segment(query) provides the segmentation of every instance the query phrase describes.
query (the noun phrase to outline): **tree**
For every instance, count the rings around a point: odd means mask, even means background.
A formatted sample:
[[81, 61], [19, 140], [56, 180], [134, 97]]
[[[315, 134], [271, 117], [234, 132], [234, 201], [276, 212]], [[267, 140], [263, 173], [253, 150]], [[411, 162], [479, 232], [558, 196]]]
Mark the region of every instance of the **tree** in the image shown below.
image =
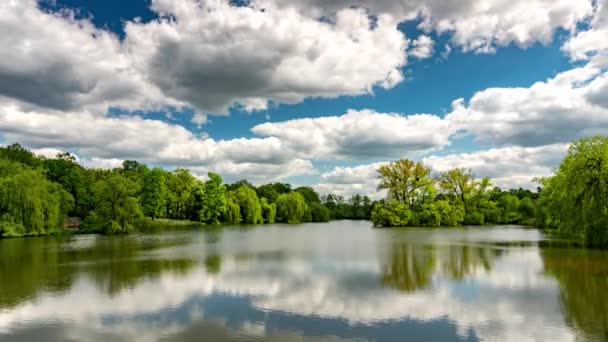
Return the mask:
[[330, 219], [330, 213], [328, 209], [323, 204], [314, 202], [309, 205], [309, 209], [311, 216], [311, 221], [314, 222], [328, 222]]
[[263, 222], [265, 223], [269, 223], [270, 224], [275, 223], [276, 211], [276, 204], [274, 203], [268, 203], [267, 199], [265, 198], [261, 198], [260, 201], [260, 206], [261, 206]]
[[170, 173], [165, 173], [167, 190], [166, 210], [167, 214], [170, 218], [181, 219], [191, 218], [193, 216], [198, 218], [199, 214], [197, 210], [196, 215], [192, 215], [195, 205], [195, 195], [203, 185], [195, 178], [190, 173], [188, 169], [179, 168]]
[[371, 216], [371, 221], [375, 226], [394, 227], [402, 227], [410, 225], [413, 220], [413, 214], [410, 210], [408, 205], [395, 199], [388, 200], [389, 201], [376, 205], [373, 210]]
[[20, 144], [15, 143], [4, 147], [0, 147], [0, 158], [3, 159], [12, 161], [23, 164], [30, 167], [35, 168], [41, 165], [42, 159], [36, 156], [35, 154], [21, 146]]
[[226, 193], [226, 208], [222, 215], [222, 221], [226, 224], [238, 224], [241, 222], [241, 218], [240, 207], [236, 199], [233, 191], [229, 191], [231, 192]]
[[134, 225], [140, 221], [143, 216], [140, 204], [135, 195], [137, 187], [131, 180], [121, 174], [115, 172], [96, 183], [93, 190], [95, 205], [95, 209], [92, 215], [88, 218], [88, 222], [93, 229], [101, 230], [102, 232], [111, 234], [122, 233], [126, 233], [132, 229]]
[[44, 168], [47, 179], [62, 185], [66, 191], [70, 193], [74, 200], [74, 207], [68, 214], [72, 216], [86, 217], [93, 208], [93, 200], [91, 190], [92, 184], [85, 176], [84, 168], [77, 163], [75, 157], [68, 153], [59, 153], [55, 159], [47, 159], [43, 161]]
[[7, 160], [0, 159], [0, 236], [40, 235], [62, 226], [66, 215], [73, 205], [73, 198], [61, 186], [47, 180], [39, 169], [32, 169], [23, 164]]
[[554, 225], [564, 232], [580, 237], [587, 244], [599, 246], [608, 246], [608, 136], [597, 136], [589, 138], [584, 138], [572, 143], [569, 148], [567, 155], [556, 171], [555, 176], [542, 180], [543, 190], [540, 195], [542, 202], [546, 205], [547, 213]]
[[222, 184], [222, 178], [215, 173], [209, 172], [208, 174], [209, 180], [205, 182], [204, 187], [200, 190], [202, 193], [202, 207], [199, 212], [201, 222], [208, 224], [218, 224], [221, 216], [227, 208], [226, 189]]
[[144, 215], [151, 217], [153, 219], [164, 216], [166, 212], [166, 205], [167, 189], [165, 181], [165, 172], [159, 168], [155, 168], [144, 175], [142, 188], [140, 194], [140, 199]]
[[262, 214], [262, 209], [256, 193], [252, 188], [246, 185], [243, 185], [235, 191], [235, 195], [236, 203], [240, 206], [241, 222], [243, 223], [250, 224], [254, 224], [263, 223]]
[[430, 173], [430, 168], [426, 167], [422, 162], [416, 162], [406, 159], [403, 159], [380, 166], [377, 171], [379, 174], [379, 181], [378, 190], [388, 190], [388, 198], [407, 204], [412, 209], [415, 205], [420, 192], [433, 183]]
[[304, 186], [302, 187], [297, 188], [293, 191], [295, 191], [301, 194], [305, 200], [307, 204], [316, 203], [321, 203], [320, 197], [317, 193], [312, 187], [308, 186]]
[[280, 194], [289, 193], [291, 190], [291, 185], [283, 183], [274, 183], [270, 184], [266, 184], [262, 185], [255, 190], [259, 198], [266, 198], [269, 203], [276, 203], [277, 198]]
[[438, 180], [439, 187], [452, 198], [461, 202], [464, 208], [465, 214], [470, 211], [470, 201], [475, 193], [476, 187], [476, 182], [471, 169], [460, 168], [456, 168], [440, 173]]
[[277, 221], [282, 222], [293, 224], [301, 222], [307, 210], [307, 205], [303, 197], [300, 193], [296, 192], [291, 192], [286, 194], [281, 194], [277, 199], [276, 206], [277, 216]]

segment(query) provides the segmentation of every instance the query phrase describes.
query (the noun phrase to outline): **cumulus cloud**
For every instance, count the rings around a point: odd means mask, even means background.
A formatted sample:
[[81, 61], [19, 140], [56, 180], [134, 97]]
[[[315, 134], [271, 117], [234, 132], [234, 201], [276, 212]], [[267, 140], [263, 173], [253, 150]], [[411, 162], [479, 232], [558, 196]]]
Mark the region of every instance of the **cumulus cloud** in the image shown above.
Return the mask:
[[602, 0], [596, 2], [596, 10], [589, 24], [589, 29], [578, 32], [567, 41], [565, 43], [562, 48], [573, 60], [587, 60], [594, 57], [601, 57], [595, 58], [598, 62], [603, 59], [602, 65], [608, 65], [604, 58], [608, 52], [608, 27], [608, 4]]
[[434, 52], [434, 42], [429, 36], [425, 35], [420, 35], [419, 37], [412, 41], [412, 48], [409, 53], [414, 57], [420, 59], [428, 58], [432, 56]]
[[297, 6], [315, 15], [321, 16], [333, 13], [342, 8], [350, 6], [364, 8], [373, 13], [390, 13], [405, 21], [416, 19], [421, 20], [420, 28], [428, 32], [445, 33], [452, 33], [451, 43], [460, 47], [465, 51], [486, 52], [494, 52], [497, 47], [515, 44], [521, 47], [527, 47], [537, 42], [546, 44], [551, 41], [555, 32], [559, 29], [574, 30], [576, 25], [593, 12], [592, 0], [573, 1], [569, 0], [513, 0], [481, 1], [471, 0], [461, 1], [425, 0], [341, 0], [335, 1], [313, 0], [302, 1], [298, 0], [278, 0], [279, 3]]
[[334, 97], [340, 95], [357, 95], [371, 92], [374, 86], [389, 88], [403, 80], [400, 69], [406, 62], [405, 52], [407, 41], [397, 27], [397, 21], [389, 15], [381, 14], [373, 23], [364, 10], [347, 8], [338, 11], [333, 22], [321, 21], [302, 14], [294, 8], [281, 8], [269, 3], [252, 2], [247, 6], [233, 6], [222, 0], [197, 1], [191, 0], [180, 1], [154, 0], [151, 7], [162, 17], [150, 23], [128, 22], [125, 28], [127, 47], [137, 67], [145, 71], [149, 79], [171, 97], [190, 103], [203, 110], [219, 113], [225, 112], [232, 105], [237, 104], [251, 110], [267, 108], [268, 101], [283, 103], [297, 103], [308, 97]]
[[[435, 155], [420, 159], [435, 172], [440, 172], [459, 167], [470, 168], [478, 178], [489, 176], [495, 185], [505, 189], [522, 187], [534, 190], [538, 185], [533, 178], [549, 176], [565, 155], [567, 150], [567, 144], [555, 144], [538, 147], [521, 147], [515, 146], [464, 153], [456, 153], [439, 156]], [[321, 193], [331, 193], [348, 197], [354, 194], [364, 194], [374, 198], [384, 197], [385, 193], [376, 191], [378, 183], [378, 174], [376, 170], [387, 161], [348, 167], [336, 167], [332, 170], [321, 174], [321, 182], [314, 187]]]
[[350, 110], [343, 115], [314, 118], [295, 119], [281, 122], [261, 124], [252, 128], [252, 132], [259, 135], [277, 137], [292, 149], [299, 151], [316, 159], [351, 158], [359, 159], [408, 155], [439, 149], [448, 145], [451, 132], [449, 124], [436, 115], [422, 114], [406, 116], [394, 113], [379, 113], [372, 110]]
[[532, 146], [536, 146], [569, 141], [583, 136], [608, 132], [608, 99], [605, 91], [608, 87], [608, 74], [593, 66], [586, 65], [560, 73], [555, 77], [543, 82], [538, 82], [527, 88], [489, 88], [475, 93], [468, 103], [461, 99], [454, 101], [452, 112], [444, 118], [456, 129], [461, 129], [473, 133], [478, 141], [486, 144]]
[[84, 108], [104, 113], [109, 105], [141, 110], [161, 105], [180, 105], [180, 102], [165, 98], [159, 90], [145, 81], [144, 76], [133, 68], [131, 60], [124, 52], [121, 43], [114, 34], [97, 28], [89, 21], [84, 19], [76, 19], [74, 13], [67, 11], [52, 14], [39, 10], [36, 0], [9, 0], [0, 2], [0, 45], [4, 47], [0, 52], [0, 96], [16, 99], [32, 106], [61, 110], [80, 110]]
[[134, 159], [151, 164], [171, 167], [180, 166], [204, 173], [211, 171], [219, 172], [228, 177], [244, 177], [280, 179], [288, 176], [313, 172], [313, 165], [308, 161], [299, 159], [283, 146], [282, 142], [273, 137], [265, 138], [218, 140], [198, 136], [181, 126], [167, 123], [159, 120], [145, 119], [136, 116], [114, 117], [101, 117], [86, 113], [74, 113], [23, 111], [16, 105], [0, 104], [0, 129], [6, 142], [19, 142], [46, 156], [52, 156], [61, 151], [71, 151], [80, 156], [80, 162], [86, 166], [104, 168], [116, 167], [125, 159]]
[[496, 185], [505, 189], [522, 187], [532, 189], [539, 185], [533, 182], [533, 178], [551, 175], [553, 170], [566, 155], [567, 144], [554, 144], [537, 147], [506, 147], [466, 153], [459, 153], [442, 156], [430, 156], [421, 160], [437, 172], [444, 171], [458, 167], [471, 168], [477, 177], [490, 177]]

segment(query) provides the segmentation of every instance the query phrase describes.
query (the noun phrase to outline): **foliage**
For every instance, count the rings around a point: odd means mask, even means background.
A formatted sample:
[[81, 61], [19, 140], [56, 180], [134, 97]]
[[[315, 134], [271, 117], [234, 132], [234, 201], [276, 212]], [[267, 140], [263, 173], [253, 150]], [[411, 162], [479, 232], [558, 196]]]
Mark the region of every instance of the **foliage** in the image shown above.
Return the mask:
[[415, 162], [407, 159], [403, 159], [380, 166], [377, 171], [379, 174], [379, 181], [378, 190], [387, 190], [389, 199], [393, 199], [406, 204], [412, 209], [418, 197], [424, 195], [424, 191], [433, 181], [430, 175], [430, 168], [426, 167], [422, 162]]
[[262, 209], [256, 193], [250, 186], [243, 185], [235, 191], [234, 196], [237, 204], [239, 205], [241, 217], [241, 222], [248, 224], [254, 224], [263, 223], [262, 214]]
[[198, 189], [202, 186], [199, 181], [194, 177], [190, 173], [188, 169], [179, 168], [171, 172], [165, 172], [165, 183], [167, 188], [166, 209], [167, 216], [176, 219], [188, 219], [199, 220], [200, 218], [199, 214], [195, 209], [195, 204], [196, 194], [202, 192]]
[[306, 213], [308, 207], [303, 196], [297, 192], [289, 192], [291, 193], [282, 194], [277, 198], [276, 207], [276, 221], [281, 222], [293, 224], [302, 222], [302, 219]]
[[[200, 210], [200, 221], [207, 224], [218, 224], [221, 216], [227, 208], [226, 187], [222, 183], [222, 179], [219, 175], [209, 172], [208, 174], [209, 180], [206, 181], [204, 185], [199, 191], [202, 193], [201, 198], [203, 198], [202, 203], [202, 207]], [[226, 223], [234, 223], [233, 221]]]
[[73, 198], [58, 184], [48, 181], [40, 170], [30, 168], [23, 164], [7, 160], [0, 159], [0, 222], [3, 222], [0, 234], [4, 236], [33, 235], [45, 234], [50, 230], [61, 227], [66, 214], [71, 208], [73, 204]]
[[225, 197], [226, 199], [226, 204], [225, 209], [222, 215], [222, 221], [227, 224], [238, 224], [241, 222], [241, 218], [240, 207], [235, 197], [234, 192], [228, 192]]
[[275, 223], [276, 211], [276, 204], [274, 203], [268, 203], [268, 201], [265, 197], [260, 199], [260, 204], [262, 212], [262, 218], [264, 223], [268, 223], [270, 224]]
[[104, 179], [97, 182], [94, 186], [93, 191], [94, 195], [95, 209], [90, 217], [88, 218], [87, 223], [90, 229], [97, 230], [109, 234], [126, 233], [130, 231], [143, 217], [140, 204], [138, 200], [135, 196], [137, 188], [133, 181], [122, 174], [114, 172]]
[[542, 180], [543, 189], [541, 193], [541, 202], [545, 207], [543, 223], [547, 225], [556, 227], [565, 233], [577, 236], [587, 244], [599, 246], [608, 246], [608, 136], [596, 136], [589, 138], [583, 138], [571, 144], [567, 155], [560, 165], [553, 177]]
[[144, 175], [142, 188], [140, 194], [140, 199], [144, 215], [154, 218], [164, 217], [166, 210], [167, 189], [165, 179], [164, 170], [157, 168], [155, 168]]
[[309, 210], [311, 214], [311, 221], [314, 222], [326, 222], [330, 221], [330, 214], [329, 209], [320, 203], [314, 202], [309, 205]]
[[409, 206], [397, 200], [393, 199], [387, 202], [376, 205], [372, 211], [371, 218], [372, 223], [376, 226], [394, 227], [407, 226], [411, 224], [413, 220], [413, 215], [409, 208]]

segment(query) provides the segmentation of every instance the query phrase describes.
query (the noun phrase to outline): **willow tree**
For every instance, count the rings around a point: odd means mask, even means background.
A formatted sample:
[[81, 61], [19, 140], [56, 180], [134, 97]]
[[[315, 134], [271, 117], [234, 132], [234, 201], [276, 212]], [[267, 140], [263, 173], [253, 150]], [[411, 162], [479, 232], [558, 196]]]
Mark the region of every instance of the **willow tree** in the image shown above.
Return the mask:
[[0, 159], [0, 236], [38, 235], [47, 233], [51, 229], [60, 228], [63, 224], [66, 215], [73, 205], [73, 197], [58, 184], [48, 181], [40, 170], [30, 168], [20, 163]]
[[377, 171], [379, 174], [379, 179], [378, 190], [387, 190], [389, 199], [393, 199], [406, 204], [411, 208], [415, 205], [417, 200], [424, 192], [427, 188], [433, 184], [433, 180], [430, 176], [431, 172], [430, 168], [425, 166], [422, 162], [417, 162], [406, 159], [401, 159], [381, 166]]
[[259, 200], [255, 191], [250, 186], [243, 185], [235, 191], [235, 198], [240, 208], [241, 220], [242, 223], [250, 224], [254, 224], [263, 223], [262, 214], [262, 209]]
[[277, 198], [276, 207], [276, 218], [278, 221], [292, 224], [301, 222], [308, 209], [306, 202], [303, 196], [297, 192], [293, 191], [286, 194], [282, 194]]
[[541, 193], [541, 201], [546, 207], [547, 214], [553, 225], [565, 232], [579, 236], [588, 244], [600, 246], [608, 246], [608, 136], [597, 136], [578, 140], [570, 145], [567, 155], [558, 168], [554, 176], [542, 181], [544, 187]]

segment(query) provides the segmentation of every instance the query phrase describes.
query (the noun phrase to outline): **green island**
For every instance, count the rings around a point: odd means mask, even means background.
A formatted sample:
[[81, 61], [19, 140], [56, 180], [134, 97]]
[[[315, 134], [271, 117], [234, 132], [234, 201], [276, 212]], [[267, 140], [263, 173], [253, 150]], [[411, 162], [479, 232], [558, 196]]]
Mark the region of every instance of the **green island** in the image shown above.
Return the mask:
[[245, 180], [226, 185], [218, 174], [210, 172], [206, 180], [197, 179], [186, 169], [180, 168], [170, 171], [129, 160], [123, 162], [122, 167], [109, 170], [84, 168], [70, 153], [59, 153], [56, 158], [40, 157], [16, 143], [0, 148], [0, 237], [38, 236], [72, 231], [90, 233], [123, 234], [149, 227], [209, 226], [243, 224], [322, 222], [341, 219], [371, 220], [375, 226], [390, 227], [421, 226], [429, 227], [495, 224], [517, 224], [541, 227], [574, 237], [586, 245], [604, 247], [608, 245], [608, 136], [593, 136], [570, 143], [568, 152], [553, 176], [538, 179], [539, 186], [535, 192], [520, 188], [506, 191], [494, 186], [490, 178], [476, 179], [471, 169], [458, 168], [436, 173], [422, 162], [404, 159], [381, 165], [378, 170], [378, 191], [386, 191], [386, 199], [372, 201], [368, 196], [356, 195], [349, 198], [331, 194], [321, 196], [311, 187], [305, 186], [296, 188], [284, 183], [265, 184], [257, 187]]

